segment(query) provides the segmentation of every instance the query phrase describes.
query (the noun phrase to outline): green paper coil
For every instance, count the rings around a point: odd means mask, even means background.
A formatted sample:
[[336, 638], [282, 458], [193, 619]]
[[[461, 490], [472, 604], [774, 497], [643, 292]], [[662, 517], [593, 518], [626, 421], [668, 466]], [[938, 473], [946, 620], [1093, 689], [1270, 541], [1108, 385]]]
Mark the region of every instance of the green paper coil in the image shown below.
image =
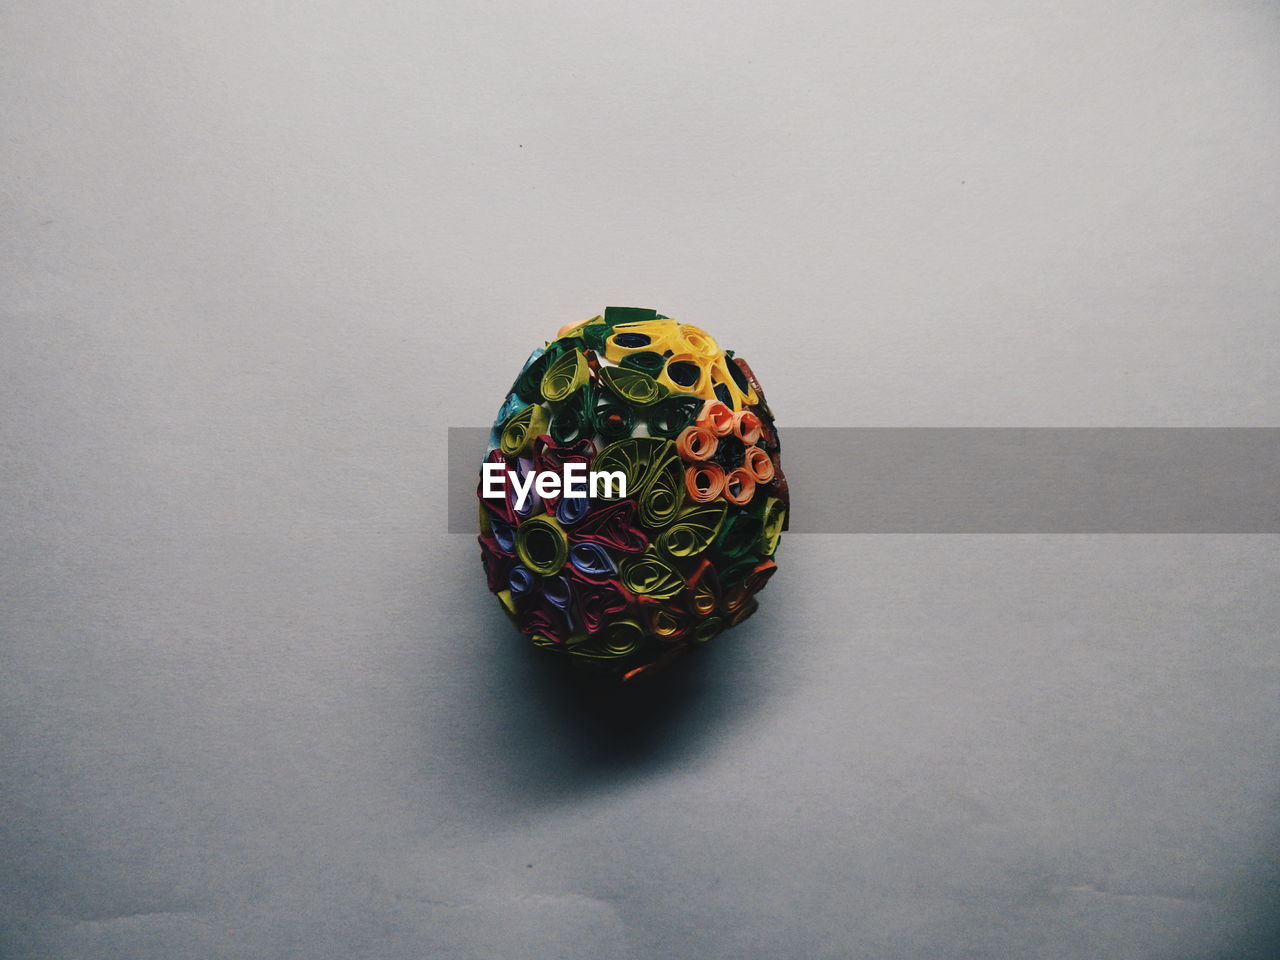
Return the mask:
[[690, 639], [698, 643], [705, 643], [719, 634], [724, 628], [723, 619], [717, 616], [713, 616], [696, 624], [690, 634]]
[[632, 437], [613, 442], [600, 451], [596, 458], [592, 469], [599, 471], [621, 471], [626, 478], [626, 489], [629, 496], [637, 496], [643, 489], [654, 465], [660, 461], [665, 461], [674, 456], [679, 460], [674, 444], [668, 440], [652, 438]]
[[574, 349], [565, 353], [549, 366], [541, 382], [541, 391], [546, 400], [554, 403], [562, 401], [585, 384], [589, 377], [589, 370], [585, 356], [580, 350]]
[[737, 559], [752, 551], [758, 544], [762, 531], [762, 527], [759, 517], [753, 513], [738, 513], [727, 522], [718, 540], [719, 549], [728, 558]]
[[651, 436], [663, 438], [674, 438], [693, 423], [705, 402], [701, 398], [687, 396], [673, 395], [647, 408], [646, 413], [646, 425]]
[[567, 399], [557, 405], [551, 418], [548, 433], [557, 443], [566, 444], [591, 435], [596, 430], [593, 418], [595, 407], [595, 391], [590, 383], [586, 383], [570, 394]]
[[683, 504], [685, 490], [684, 467], [673, 444], [669, 444], [650, 467], [638, 498], [638, 515], [642, 524], [652, 529], [662, 528], [674, 520]]
[[684, 580], [676, 569], [650, 552], [636, 557], [623, 558], [621, 569], [621, 581], [625, 587], [633, 593], [658, 599], [664, 599], [676, 596], [685, 586]]
[[614, 620], [596, 635], [572, 648], [570, 652], [577, 657], [590, 660], [614, 660], [630, 656], [640, 649], [645, 640], [645, 631], [637, 621], [630, 619]]
[[516, 529], [516, 551], [519, 558], [531, 571], [543, 576], [550, 576], [559, 572], [566, 562], [568, 554], [568, 541], [564, 532], [555, 519], [548, 515], [540, 515], [525, 519]]
[[635, 425], [635, 412], [632, 406], [604, 391], [600, 391], [594, 402], [591, 414], [592, 427], [605, 441], [613, 441], [630, 437]]
[[668, 389], [646, 374], [638, 370], [621, 367], [606, 367], [600, 370], [600, 380], [620, 398], [637, 405], [648, 406], [665, 398], [668, 394]]
[[525, 451], [534, 437], [546, 432], [548, 417], [546, 408], [538, 404], [532, 404], [513, 414], [503, 427], [500, 446], [505, 455], [515, 456]]
[[675, 522], [658, 536], [655, 543], [659, 550], [671, 557], [681, 559], [695, 556], [703, 552], [715, 539], [723, 524], [728, 505], [724, 501], [682, 510]]
[[665, 357], [660, 353], [645, 351], [626, 355], [617, 363], [620, 367], [639, 371], [650, 377], [656, 377], [665, 367]]
[[772, 497], [765, 500], [762, 525], [760, 547], [762, 554], [766, 557], [772, 557], [776, 552], [785, 520], [786, 512], [780, 500]]

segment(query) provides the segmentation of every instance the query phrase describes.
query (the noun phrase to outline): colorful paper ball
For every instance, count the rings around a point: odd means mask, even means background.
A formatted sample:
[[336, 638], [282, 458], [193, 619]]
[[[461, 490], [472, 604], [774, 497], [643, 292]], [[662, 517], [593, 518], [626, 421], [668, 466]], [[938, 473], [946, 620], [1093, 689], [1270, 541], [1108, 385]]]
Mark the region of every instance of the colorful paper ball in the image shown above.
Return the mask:
[[478, 489], [481, 557], [489, 586], [518, 630], [539, 647], [557, 652], [579, 666], [629, 680], [709, 641], [756, 611], [757, 597], [776, 570], [774, 557], [787, 522], [789, 499], [772, 412], [750, 367], [702, 330], [647, 309], [610, 307], [602, 315], [561, 329], [556, 339], [533, 351], [495, 418]]

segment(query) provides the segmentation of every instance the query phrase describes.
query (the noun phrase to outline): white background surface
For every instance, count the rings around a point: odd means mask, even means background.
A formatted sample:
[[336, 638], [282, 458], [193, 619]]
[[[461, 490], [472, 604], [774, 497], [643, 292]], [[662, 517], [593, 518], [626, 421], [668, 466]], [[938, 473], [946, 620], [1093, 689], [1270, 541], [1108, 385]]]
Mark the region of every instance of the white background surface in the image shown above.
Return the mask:
[[579, 698], [518, 643], [485, 590], [473, 541], [444, 534], [445, 428], [486, 424], [530, 347], [610, 303], [648, 306], [703, 326], [752, 362], [785, 426], [1276, 426], [1280, 288], [1280, 17], [1269, 3], [483, 4], [6, 3], [3, 16], [3, 347], [0, 351], [0, 723], [0, 954], [16, 958], [978, 958], [1261, 958], [1275, 956], [1277, 929], [1277, 544], [1274, 537], [790, 536], [760, 615], [646, 697], [603, 706]]

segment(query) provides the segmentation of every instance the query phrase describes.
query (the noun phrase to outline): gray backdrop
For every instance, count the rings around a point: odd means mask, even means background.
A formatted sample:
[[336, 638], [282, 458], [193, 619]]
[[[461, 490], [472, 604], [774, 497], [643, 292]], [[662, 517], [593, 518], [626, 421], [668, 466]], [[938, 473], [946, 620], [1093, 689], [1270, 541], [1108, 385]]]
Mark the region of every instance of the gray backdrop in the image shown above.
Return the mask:
[[446, 428], [484, 425], [532, 345], [609, 304], [649, 306], [703, 326], [753, 362], [785, 427], [1267, 426], [1279, 425], [1280, 10], [1262, 2], [532, 3], [9, 2], [3, 8], [3, 338], [0, 342], [0, 954], [7, 958], [873, 958], [1272, 958], [1278, 941], [1278, 539], [1264, 535], [788, 535], [760, 613], [693, 664], [648, 689], [605, 700], [576, 688], [519, 643], [485, 590], [472, 539], [446, 533]]

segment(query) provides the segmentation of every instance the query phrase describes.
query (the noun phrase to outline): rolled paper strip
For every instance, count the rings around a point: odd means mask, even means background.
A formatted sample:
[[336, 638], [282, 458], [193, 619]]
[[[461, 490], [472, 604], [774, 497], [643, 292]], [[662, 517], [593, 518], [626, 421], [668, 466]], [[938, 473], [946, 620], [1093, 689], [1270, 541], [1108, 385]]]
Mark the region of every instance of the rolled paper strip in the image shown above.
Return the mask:
[[516, 483], [509, 482], [505, 483], [505, 495], [515, 516], [522, 519], [531, 515], [542, 511], [543, 503], [541, 498], [531, 484], [528, 488], [522, 504], [517, 504], [517, 496], [515, 490], [517, 483], [523, 489], [528, 481], [528, 476], [536, 470], [532, 458], [520, 457], [515, 460], [510, 469], [516, 474]]
[[504, 612], [513, 625], [519, 628], [518, 613], [514, 599], [509, 590], [500, 590], [496, 593]]
[[585, 495], [576, 497], [562, 497], [556, 507], [556, 518], [562, 527], [571, 527], [584, 517], [591, 510], [591, 499]]
[[665, 599], [676, 595], [684, 588], [685, 582], [677, 570], [651, 552], [643, 555], [623, 558], [621, 565], [621, 584], [635, 594], [660, 599]]
[[635, 415], [634, 408], [628, 403], [602, 391], [598, 396], [592, 412], [592, 424], [595, 432], [608, 442], [630, 437], [634, 427]]
[[548, 367], [559, 356], [559, 349], [549, 346], [533, 352], [512, 387], [512, 392], [518, 395], [527, 404], [542, 402], [541, 383]]
[[560, 442], [547, 435], [542, 435], [534, 438], [532, 445], [533, 458], [537, 469], [561, 472], [564, 465], [568, 463], [582, 463], [589, 466], [595, 453], [595, 446], [589, 438], [583, 438], [570, 442]]
[[575, 541], [596, 542], [612, 550], [627, 553], [639, 553], [644, 551], [648, 544], [648, 537], [636, 526], [636, 506], [634, 500], [623, 500], [615, 503], [604, 505], [593, 505], [592, 510], [577, 523], [572, 531]]
[[723, 496], [733, 504], [741, 506], [750, 502], [754, 495], [756, 484], [755, 478], [751, 472], [740, 467], [727, 473], [723, 492]]
[[573, 590], [569, 578], [562, 574], [543, 579], [543, 594], [550, 603], [567, 614], [573, 601]]
[[728, 504], [722, 501], [711, 505], [692, 507], [681, 511], [674, 522], [655, 539], [655, 546], [670, 557], [682, 559], [700, 554], [715, 540], [723, 524]]
[[554, 644], [561, 644], [566, 640], [570, 632], [569, 624], [562, 611], [540, 597], [528, 606], [519, 616], [519, 630], [529, 635], [540, 634]]
[[730, 371], [735, 366], [741, 373], [756, 397], [755, 403], [761, 408], [766, 418], [773, 419], [773, 414], [768, 404], [762, 387], [747, 362], [741, 356], [733, 356], [731, 363]]
[[699, 425], [705, 426], [717, 437], [726, 436], [732, 432], [734, 422], [733, 413], [726, 404], [718, 400], [706, 400], [697, 421]]
[[514, 526], [495, 518], [491, 522], [491, 530], [493, 538], [500, 550], [509, 554], [515, 554], [516, 535]]
[[738, 438], [732, 434], [719, 439], [718, 446], [712, 459], [723, 467], [728, 472], [742, 466], [745, 452], [745, 444]]
[[721, 357], [717, 357], [717, 362], [723, 363], [731, 380], [741, 394], [744, 402], [749, 405], [758, 405], [759, 398], [741, 366], [733, 362], [732, 352], [727, 352]]
[[761, 422], [759, 417], [750, 410], [742, 410], [734, 414], [733, 430], [736, 436], [748, 445], [754, 444], [761, 438]]
[[724, 629], [724, 621], [719, 616], [713, 616], [696, 623], [689, 636], [690, 640], [696, 643], [705, 643], [712, 639]]
[[[755, 547], [759, 540], [762, 528], [759, 516], [752, 512], [740, 512], [729, 517], [722, 529], [717, 541], [718, 548], [730, 560], [738, 559]], [[730, 582], [728, 576], [722, 573], [722, 582]]]
[[487, 508], [483, 499], [478, 501], [478, 520], [480, 536], [485, 537], [492, 537], [491, 515]]
[[669, 642], [681, 639], [689, 632], [692, 622], [687, 612], [679, 607], [646, 597], [640, 597], [638, 604], [642, 619], [650, 634], [662, 641]]
[[490, 451], [500, 447], [502, 429], [506, 422], [511, 416], [525, 405], [518, 394], [512, 393], [507, 398], [499, 410], [492, 425], [488, 445]]
[[772, 560], [765, 560], [753, 567], [742, 584], [749, 594], [753, 595], [763, 590], [769, 580], [777, 572], [777, 566]]
[[636, 370], [648, 376], [653, 377], [657, 375], [665, 365], [665, 357], [660, 353], [647, 351], [625, 355], [619, 362], [620, 367]]
[[[487, 511], [490, 515], [509, 523], [514, 523], [516, 518], [512, 504], [505, 494], [505, 488], [502, 496], [489, 498], [483, 496], [483, 476], [482, 474], [477, 486], [477, 494], [483, 511]], [[499, 449], [489, 450], [484, 462], [501, 464], [505, 479], [505, 470], [511, 469], [511, 462]]]
[[627, 610], [631, 603], [631, 597], [616, 580], [601, 582], [579, 582], [575, 590], [577, 601], [576, 611], [588, 635], [597, 633], [608, 623], [611, 618]]
[[602, 317], [598, 316], [586, 320], [565, 324], [561, 326], [556, 336], [557, 340], [563, 339], [569, 337], [581, 337], [587, 326], [598, 323], [602, 323]]
[[654, 405], [646, 410], [646, 423], [650, 436], [672, 438], [676, 436], [692, 423], [705, 402], [696, 397], [675, 395]]
[[724, 488], [725, 474], [723, 469], [718, 463], [708, 462], [686, 468], [686, 487], [689, 497], [696, 502], [704, 503], [712, 501], [719, 497]]
[[759, 562], [759, 558], [749, 550], [736, 558], [729, 558], [729, 561], [718, 570], [723, 597], [729, 590], [744, 585], [747, 579]]
[[688, 579], [686, 601], [690, 612], [697, 618], [709, 616], [717, 610], [720, 602], [721, 588], [714, 563], [709, 559], [704, 559]]
[[580, 350], [574, 349], [564, 353], [548, 367], [541, 382], [541, 392], [545, 399], [552, 402], [559, 402], [564, 400], [588, 381], [589, 375], [586, 358]]
[[672, 391], [705, 395], [710, 386], [710, 361], [689, 353], [676, 353], [667, 358], [665, 369], [657, 376], [657, 382]]
[[727, 589], [723, 597], [723, 608], [730, 618], [739, 610], [751, 600], [751, 594], [743, 582]]
[[772, 557], [776, 552], [785, 523], [786, 509], [778, 498], [770, 497], [766, 499], [762, 517], [762, 526], [760, 544], [760, 551], [765, 557]]
[[775, 472], [773, 462], [769, 455], [758, 446], [750, 446], [745, 450], [743, 464], [744, 468], [751, 472], [755, 480], [759, 483], [767, 483], [773, 479]]
[[679, 348], [679, 352], [686, 352], [700, 358], [709, 360], [719, 355], [720, 350], [714, 339], [702, 329], [690, 324], [681, 324], [680, 331], [682, 342]]
[[684, 468], [673, 443], [666, 441], [666, 445], [658, 459], [652, 466], [639, 493], [637, 513], [641, 524], [652, 529], [664, 527], [675, 519], [684, 502]]
[[589, 438], [594, 431], [592, 415], [595, 407], [595, 394], [591, 384], [586, 383], [565, 401], [558, 404], [550, 419], [548, 433], [555, 442], [563, 444], [572, 443], [584, 438]]
[[635, 653], [645, 642], [645, 632], [640, 623], [632, 619], [621, 619], [610, 622], [597, 634], [586, 642], [577, 646], [571, 651], [574, 656], [589, 660], [611, 660], [625, 658]]
[[508, 576], [508, 583], [512, 597], [517, 598], [531, 594], [538, 582], [538, 578], [526, 567], [518, 563], [513, 563]]
[[710, 361], [710, 377], [713, 395], [725, 402], [732, 410], [737, 411], [756, 402], [757, 397], [737, 366], [731, 364], [726, 356], [718, 356]]
[[612, 325], [605, 322], [604, 317], [596, 317], [582, 325], [577, 332], [583, 341], [585, 347], [595, 352], [603, 351], [606, 339], [612, 331]]
[[501, 435], [501, 451], [508, 456], [515, 456], [524, 452], [534, 437], [546, 432], [549, 420], [546, 408], [539, 404], [532, 404], [512, 415], [504, 426]]
[[625, 325], [630, 326], [660, 320], [665, 320], [669, 319], [658, 314], [656, 310], [649, 308], [611, 306], [606, 308], [603, 317], [605, 322], [612, 325]]
[[[542, 435], [534, 438], [531, 445], [534, 468], [540, 472], [553, 472], [563, 475], [565, 465], [569, 463], [579, 463], [589, 470], [596, 449], [589, 438], [582, 438], [572, 443], [558, 444], [549, 435]], [[560, 492], [544, 499], [548, 512], [553, 512], [564, 493]]]
[[[602, 449], [594, 461], [593, 471], [620, 472], [625, 476], [627, 496], [635, 496], [640, 492], [651, 475], [675, 453], [675, 444], [668, 440], [657, 438], [631, 437], [611, 443]], [[611, 496], [603, 499], [619, 499], [615, 488]]]
[[619, 366], [602, 368], [600, 372], [600, 381], [618, 397], [631, 403], [643, 406], [647, 406], [662, 400], [668, 395], [668, 389], [643, 372]]
[[488, 585], [491, 592], [496, 592], [507, 586], [509, 572], [515, 560], [510, 554], [499, 551], [496, 543], [492, 538], [480, 536], [479, 540], [481, 551], [482, 562], [485, 568]]
[[[617, 322], [604, 344], [604, 355], [609, 362], [618, 363], [627, 355], [639, 352], [649, 352], [666, 353], [678, 346], [680, 341], [679, 324], [671, 319], [654, 319], [631, 322]], [[606, 310], [605, 320], [610, 322], [610, 315]]]
[[784, 518], [781, 530], [786, 531], [789, 527], [789, 488], [785, 476], [781, 473], [781, 469], [776, 457], [774, 461], [777, 472], [771, 484], [771, 488], [783, 505]]
[[706, 461], [716, 452], [718, 442], [716, 436], [705, 426], [693, 425], [686, 428], [676, 439], [677, 446], [680, 456], [687, 461]]
[[585, 541], [571, 544], [568, 555], [568, 560], [573, 573], [584, 579], [595, 581], [614, 579], [617, 574], [617, 569], [607, 550], [599, 543]]
[[528, 518], [516, 530], [516, 552], [520, 559], [530, 570], [543, 576], [550, 576], [559, 572], [566, 562], [568, 551], [568, 543], [563, 531], [553, 518], [544, 514]]
[[737, 608], [728, 618], [727, 623], [729, 627], [735, 627], [747, 619], [755, 613], [758, 608], [758, 602], [754, 599], [750, 599], [747, 603]]

